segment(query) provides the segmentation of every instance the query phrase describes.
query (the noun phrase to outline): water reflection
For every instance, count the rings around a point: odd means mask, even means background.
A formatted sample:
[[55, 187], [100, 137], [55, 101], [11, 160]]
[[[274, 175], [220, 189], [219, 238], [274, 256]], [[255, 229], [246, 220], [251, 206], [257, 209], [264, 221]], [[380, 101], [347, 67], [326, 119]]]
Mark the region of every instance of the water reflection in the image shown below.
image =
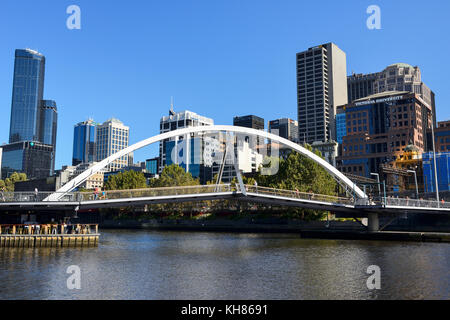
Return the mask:
[[[0, 248], [0, 299], [7, 299], [425, 299], [450, 299], [450, 244], [311, 240], [301, 239], [295, 235], [273, 235], [131, 231], [104, 231], [98, 248], [38, 248], [34, 249]], [[367, 268], [370, 264], [380, 266], [382, 274], [382, 290], [372, 292], [366, 288]], [[78, 265], [82, 272], [82, 289], [78, 291], [67, 290], [66, 281], [69, 276], [66, 271], [70, 265]]]

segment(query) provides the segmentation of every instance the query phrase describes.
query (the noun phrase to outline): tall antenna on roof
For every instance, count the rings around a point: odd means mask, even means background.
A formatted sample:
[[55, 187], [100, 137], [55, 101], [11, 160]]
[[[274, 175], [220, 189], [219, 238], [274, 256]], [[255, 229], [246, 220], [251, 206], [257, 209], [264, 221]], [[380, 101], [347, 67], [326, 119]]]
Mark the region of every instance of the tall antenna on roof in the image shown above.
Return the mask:
[[169, 113], [169, 115], [173, 116], [175, 115], [174, 108], [174, 100], [172, 95], [171, 100], [171, 105]]

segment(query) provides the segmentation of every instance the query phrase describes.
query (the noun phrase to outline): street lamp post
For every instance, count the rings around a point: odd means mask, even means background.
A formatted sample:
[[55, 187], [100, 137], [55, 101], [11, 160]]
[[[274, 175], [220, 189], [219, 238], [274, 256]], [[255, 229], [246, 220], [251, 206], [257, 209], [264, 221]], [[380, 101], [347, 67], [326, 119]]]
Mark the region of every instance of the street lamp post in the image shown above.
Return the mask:
[[381, 198], [381, 191], [380, 178], [378, 173], [371, 173], [372, 176], [376, 176], [377, 178], [378, 189], [379, 193], [379, 197]]
[[416, 194], [416, 198], [419, 199], [419, 193], [418, 188], [417, 175], [416, 171], [412, 170], [408, 170], [407, 172], [415, 174], [414, 175], [415, 180]]
[[434, 125], [433, 117], [432, 119], [431, 127], [432, 131], [432, 144], [433, 148], [434, 166], [434, 171], [436, 190], [436, 197], [438, 208], [439, 206], [440, 201], [439, 194], [439, 189], [438, 185], [437, 170], [436, 155], [435, 144]]

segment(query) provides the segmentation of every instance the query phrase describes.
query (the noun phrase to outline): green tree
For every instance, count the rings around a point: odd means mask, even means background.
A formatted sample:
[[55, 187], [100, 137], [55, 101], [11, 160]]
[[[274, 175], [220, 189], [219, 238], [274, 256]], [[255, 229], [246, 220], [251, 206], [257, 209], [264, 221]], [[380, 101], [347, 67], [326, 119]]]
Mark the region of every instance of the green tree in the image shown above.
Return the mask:
[[147, 188], [146, 179], [143, 173], [131, 170], [129, 171], [122, 172], [116, 175], [109, 176], [108, 180], [104, 187], [107, 190], [123, 190], [140, 189]]
[[159, 179], [152, 179], [150, 183], [151, 187], [165, 187], [184, 186], [188, 186], [199, 185], [199, 180], [193, 178], [191, 173], [185, 171], [183, 168], [176, 164], [174, 164], [164, 167]]
[[15, 189], [15, 183], [18, 182], [27, 181], [27, 177], [25, 173], [20, 173], [14, 172], [10, 177], [5, 179], [5, 181], [0, 180], [1, 181], [4, 183], [0, 183], [0, 190], [2, 185], [3, 185], [6, 191], [13, 192]]
[[[318, 194], [331, 195], [335, 195], [336, 183], [334, 179], [317, 163], [296, 152], [289, 153], [288, 159], [280, 159], [278, 171], [275, 175], [262, 175], [259, 173], [256, 178], [259, 185], [274, 188], [290, 190], [298, 190], [301, 192], [312, 192]], [[315, 149], [314, 154], [321, 156], [320, 152]], [[313, 151], [310, 145], [305, 145], [308, 150]]]
[[[300, 192], [311, 192], [316, 194], [331, 195], [336, 195], [336, 181], [317, 163], [296, 152], [291, 152], [286, 159], [279, 159], [279, 168], [277, 173], [273, 175], [262, 175], [259, 173], [256, 178], [258, 185], [273, 188], [289, 190], [297, 190]], [[302, 218], [313, 219], [319, 219], [323, 216], [324, 212], [318, 211], [299, 209], [289, 209], [289, 211], [294, 211], [301, 214]], [[311, 146], [307, 145], [304, 147], [312, 152]], [[320, 152], [315, 149], [314, 154], [321, 156]]]

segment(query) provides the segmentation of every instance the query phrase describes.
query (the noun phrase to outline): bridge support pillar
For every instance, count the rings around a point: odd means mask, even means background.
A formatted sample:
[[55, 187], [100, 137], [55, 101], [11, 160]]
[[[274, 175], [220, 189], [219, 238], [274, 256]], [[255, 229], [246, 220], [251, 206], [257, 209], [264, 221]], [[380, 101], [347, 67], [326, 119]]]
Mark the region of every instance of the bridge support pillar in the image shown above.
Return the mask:
[[368, 213], [368, 231], [371, 232], [378, 232], [380, 228], [379, 223], [379, 218], [378, 213]]

